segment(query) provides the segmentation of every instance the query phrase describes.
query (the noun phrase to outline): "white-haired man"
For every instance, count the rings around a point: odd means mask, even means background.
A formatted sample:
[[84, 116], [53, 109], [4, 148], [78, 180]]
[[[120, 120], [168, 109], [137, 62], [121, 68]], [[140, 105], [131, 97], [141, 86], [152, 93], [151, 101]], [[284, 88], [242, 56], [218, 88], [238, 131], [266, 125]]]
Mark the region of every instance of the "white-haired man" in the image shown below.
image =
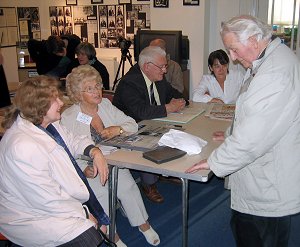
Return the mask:
[[[298, 59], [288, 47], [281, 43], [280, 39], [272, 36], [272, 28], [253, 16], [238, 16], [222, 24], [221, 33], [222, 40], [232, 59], [240, 62], [247, 70], [244, 80], [244, 85], [236, 104], [236, 110], [231, 133], [225, 139], [223, 144], [211, 154], [208, 160], [201, 161], [186, 171], [194, 172], [200, 169], [210, 169], [218, 176], [230, 175], [231, 189], [231, 205], [232, 211], [231, 226], [238, 247], [252, 246], [287, 247], [289, 238], [291, 215], [295, 214], [300, 212], [300, 151], [300, 64]], [[217, 131], [215, 139], [224, 139], [224, 135]]]

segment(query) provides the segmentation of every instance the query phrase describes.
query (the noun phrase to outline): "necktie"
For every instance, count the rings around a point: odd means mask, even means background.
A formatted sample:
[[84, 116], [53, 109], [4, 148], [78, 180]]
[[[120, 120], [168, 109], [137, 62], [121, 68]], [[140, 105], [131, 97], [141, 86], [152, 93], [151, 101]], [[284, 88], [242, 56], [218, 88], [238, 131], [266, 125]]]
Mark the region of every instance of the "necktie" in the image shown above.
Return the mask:
[[155, 99], [154, 92], [154, 84], [153, 86], [154, 82], [152, 82], [152, 84], [150, 86], [150, 97], [151, 105], [157, 105], [157, 103]]
[[98, 224], [101, 225], [109, 225], [110, 223], [108, 216], [105, 213], [102, 207], [97, 199], [86, 178], [83, 172], [78, 165], [64, 141], [62, 137], [61, 137], [59, 133], [51, 123], [46, 129], [45, 129], [40, 126], [38, 126], [39, 128], [43, 130], [56, 141], [59, 145], [63, 147], [67, 153], [76, 171], [82, 180], [85, 184], [89, 192], [90, 196], [88, 201], [84, 203], [89, 209], [89, 210], [94, 217], [98, 220]]

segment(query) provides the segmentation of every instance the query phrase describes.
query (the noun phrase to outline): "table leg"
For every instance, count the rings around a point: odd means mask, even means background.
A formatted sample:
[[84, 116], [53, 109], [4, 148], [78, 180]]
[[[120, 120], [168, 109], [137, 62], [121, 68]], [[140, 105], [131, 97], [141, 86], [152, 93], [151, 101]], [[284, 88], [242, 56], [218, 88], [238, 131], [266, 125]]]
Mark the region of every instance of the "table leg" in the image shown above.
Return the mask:
[[118, 169], [120, 169], [116, 166], [110, 166], [109, 169], [110, 169], [109, 178], [109, 215], [111, 223], [110, 225], [109, 234], [109, 239], [114, 242], [115, 237], [115, 233], [116, 225], [115, 227], [116, 215], [116, 209], [117, 193], [118, 173]]
[[188, 245], [188, 179], [184, 178], [181, 178], [182, 184], [182, 245], [183, 247], [187, 247]]

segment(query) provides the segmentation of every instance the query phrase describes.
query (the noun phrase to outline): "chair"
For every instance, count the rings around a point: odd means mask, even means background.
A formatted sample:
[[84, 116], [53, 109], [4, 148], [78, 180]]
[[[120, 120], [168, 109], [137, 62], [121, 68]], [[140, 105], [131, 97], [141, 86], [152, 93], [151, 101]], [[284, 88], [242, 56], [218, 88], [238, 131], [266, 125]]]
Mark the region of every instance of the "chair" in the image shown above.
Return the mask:
[[114, 95], [114, 91], [108, 90], [103, 90], [102, 96], [103, 98], [107, 98], [112, 102]]
[[0, 246], [9, 247], [10, 247], [12, 243], [3, 235], [0, 233], [0, 242], [1, 242]]

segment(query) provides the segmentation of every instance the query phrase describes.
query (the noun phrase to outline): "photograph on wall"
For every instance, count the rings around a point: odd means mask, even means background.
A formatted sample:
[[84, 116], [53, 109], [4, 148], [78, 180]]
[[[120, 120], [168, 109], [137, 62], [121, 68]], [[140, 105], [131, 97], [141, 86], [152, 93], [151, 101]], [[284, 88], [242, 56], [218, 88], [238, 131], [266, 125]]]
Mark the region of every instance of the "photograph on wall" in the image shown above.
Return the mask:
[[81, 38], [84, 43], [86, 41], [92, 44], [95, 48], [99, 48], [98, 20], [97, 11], [97, 6], [93, 5], [88, 5], [90, 6], [74, 6], [73, 9], [74, 30], [74, 34], [75, 34]]
[[100, 37], [100, 47], [103, 48], [118, 48], [118, 41], [120, 37], [125, 37], [125, 33], [124, 12], [124, 5], [108, 5], [106, 6], [99, 6], [99, 15]]
[[153, 3], [153, 7], [168, 8], [169, 6], [169, 0], [154, 0]]
[[126, 11], [127, 15], [126, 20], [126, 39], [127, 39], [133, 42], [134, 38], [134, 35], [139, 28], [146, 29], [150, 29], [150, 4], [134, 4], [130, 5], [126, 5]]
[[18, 40], [18, 36], [17, 19], [15, 8], [11, 7], [6, 7], [4, 8], [0, 8], [0, 47], [11, 46], [16, 46], [16, 44]]
[[51, 35], [59, 35], [72, 34], [73, 32], [72, 16], [71, 7], [62, 7], [64, 6], [58, 7], [54, 6], [50, 6], [49, 9], [50, 21], [50, 25]]
[[197, 0], [183, 0], [183, 5], [193, 6], [194, 4], [195, 6], [199, 5], [199, 2], [201, 1]]
[[18, 19], [19, 27], [20, 40], [21, 42], [25, 42], [29, 40], [31, 38], [40, 37], [40, 25], [39, 8], [37, 7], [18, 7], [17, 10]]

